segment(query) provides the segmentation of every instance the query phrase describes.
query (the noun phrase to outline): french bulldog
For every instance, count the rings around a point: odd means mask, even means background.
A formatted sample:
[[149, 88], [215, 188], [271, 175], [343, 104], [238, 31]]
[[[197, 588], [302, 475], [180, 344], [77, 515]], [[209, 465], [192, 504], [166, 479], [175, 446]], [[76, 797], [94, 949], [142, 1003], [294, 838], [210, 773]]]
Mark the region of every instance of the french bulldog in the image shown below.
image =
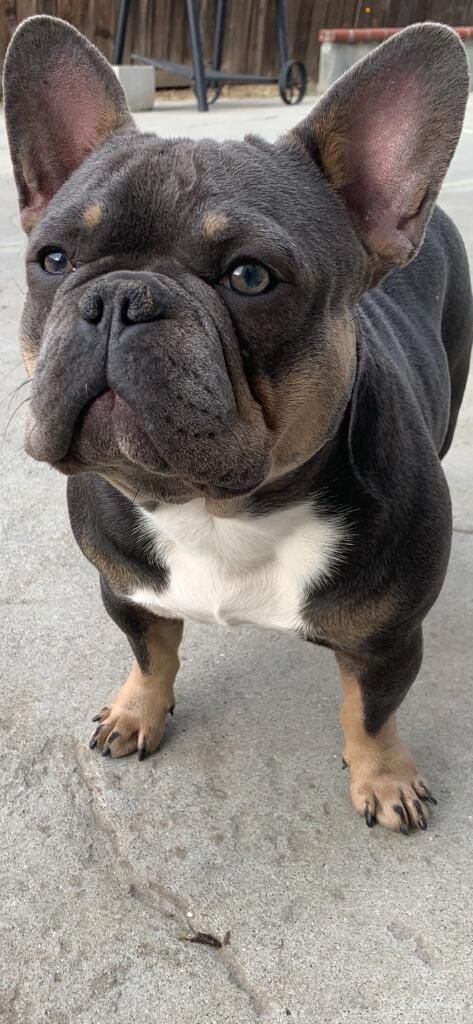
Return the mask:
[[422, 665], [422, 622], [440, 592], [449, 559], [452, 511], [441, 460], [450, 447], [467, 376], [473, 329], [472, 298], [466, 253], [457, 229], [434, 204], [460, 135], [469, 86], [466, 55], [455, 31], [432, 22], [411, 26], [384, 43], [336, 82], [299, 125], [273, 144], [250, 134], [242, 141], [167, 139], [137, 132], [116, 76], [98, 50], [66, 22], [41, 15], [22, 22], [11, 41], [3, 73], [6, 121], [23, 227], [29, 236], [26, 260], [28, 288], [20, 330], [23, 359], [32, 383], [26, 442], [28, 454], [68, 475], [68, 504], [73, 533], [84, 554], [98, 569], [105, 608], [130, 642], [135, 659], [130, 676], [109, 705], [97, 714], [90, 747], [116, 759], [136, 751], [140, 760], [157, 749], [175, 703], [174, 686], [184, 619], [287, 630], [334, 650], [344, 693], [341, 716], [354, 808], [365, 820], [405, 834], [426, 827], [433, 795], [398, 733], [396, 712]]

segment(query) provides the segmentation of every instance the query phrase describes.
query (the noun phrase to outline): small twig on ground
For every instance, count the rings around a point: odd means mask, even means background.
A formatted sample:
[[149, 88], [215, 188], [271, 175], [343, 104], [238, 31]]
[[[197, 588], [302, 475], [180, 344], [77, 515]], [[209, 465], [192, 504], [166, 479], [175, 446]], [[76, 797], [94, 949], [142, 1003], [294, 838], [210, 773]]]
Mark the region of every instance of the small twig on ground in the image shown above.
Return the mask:
[[224, 937], [223, 941], [211, 934], [198, 931], [190, 935], [180, 935], [178, 940], [205, 945], [214, 948], [220, 949], [230, 944], [231, 933], [227, 931]]

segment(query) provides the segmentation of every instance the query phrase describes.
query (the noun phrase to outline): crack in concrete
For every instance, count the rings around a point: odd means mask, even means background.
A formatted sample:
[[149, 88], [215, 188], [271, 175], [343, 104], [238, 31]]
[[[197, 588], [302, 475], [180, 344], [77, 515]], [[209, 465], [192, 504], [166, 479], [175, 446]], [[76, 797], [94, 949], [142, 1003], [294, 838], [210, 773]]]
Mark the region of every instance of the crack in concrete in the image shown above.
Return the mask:
[[225, 964], [227, 977], [232, 984], [241, 992], [245, 994], [251, 1007], [258, 1018], [262, 1018], [270, 1013], [277, 1008], [269, 996], [261, 994], [256, 987], [250, 981], [246, 972], [233, 951], [228, 946], [223, 948], [218, 953]]
[[[90, 775], [90, 757], [80, 740], [74, 743], [74, 754], [79, 776], [88, 794], [90, 811], [97, 829], [108, 842], [114, 855], [113, 864], [115, 871], [120, 874], [128, 889], [130, 897], [146, 903], [147, 907], [151, 903], [160, 915], [167, 919], [177, 917], [181, 925], [195, 932], [195, 920], [190, 921], [188, 915], [190, 911], [189, 903], [157, 878], [143, 885], [129, 879], [134, 876], [134, 870], [128, 856], [122, 849], [118, 833], [108, 819], [105, 809], [99, 801], [99, 790], [94, 779]], [[228, 945], [219, 949], [212, 950], [212, 954], [219, 957], [223, 963], [228, 980], [237, 989], [246, 996], [251, 1008], [259, 1020], [277, 1008], [268, 995], [261, 993], [251, 981], [235, 953]], [[200, 917], [192, 910], [193, 918]], [[173, 907], [173, 912], [169, 913], [169, 906]]]
[[85, 751], [81, 742], [77, 740], [74, 744], [74, 754], [79, 776], [87, 792], [89, 799], [89, 807], [97, 829], [107, 838], [113, 851], [117, 856], [121, 856], [121, 851], [118, 837], [116, 831], [109, 822], [104, 808], [100, 806], [98, 798], [98, 790], [90, 778], [86, 765], [85, 758]]

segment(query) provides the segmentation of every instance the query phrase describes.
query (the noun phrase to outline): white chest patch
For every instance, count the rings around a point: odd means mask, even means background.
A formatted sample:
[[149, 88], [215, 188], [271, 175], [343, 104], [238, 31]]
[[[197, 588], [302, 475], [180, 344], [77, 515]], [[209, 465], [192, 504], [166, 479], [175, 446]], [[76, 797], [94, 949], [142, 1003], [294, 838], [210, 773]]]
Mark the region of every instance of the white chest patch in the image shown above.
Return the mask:
[[307, 501], [296, 506], [262, 515], [230, 518], [213, 517], [206, 509], [204, 499], [196, 499], [179, 506], [163, 505], [154, 513], [143, 512], [143, 530], [156, 557], [168, 567], [170, 583], [162, 593], [157, 594], [150, 588], [139, 588], [131, 595], [130, 599], [163, 617], [233, 625], [245, 623], [282, 630], [297, 630], [303, 626], [301, 614], [308, 585], [315, 586], [333, 575], [347, 530], [340, 518], [317, 515], [313, 501]]

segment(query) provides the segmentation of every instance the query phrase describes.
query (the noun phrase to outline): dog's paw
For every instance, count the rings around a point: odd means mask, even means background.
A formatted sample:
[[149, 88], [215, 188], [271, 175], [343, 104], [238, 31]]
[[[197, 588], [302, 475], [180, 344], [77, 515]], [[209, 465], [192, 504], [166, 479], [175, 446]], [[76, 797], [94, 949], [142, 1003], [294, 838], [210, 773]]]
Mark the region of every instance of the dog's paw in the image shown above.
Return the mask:
[[344, 757], [350, 771], [350, 784], [352, 801], [357, 812], [365, 818], [366, 824], [370, 827], [378, 823], [390, 830], [408, 835], [411, 830], [426, 830], [429, 817], [429, 806], [437, 803], [419, 772], [407, 749], [401, 743], [398, 748], [390, 752], [384, 752], [382, 758], [368, 759], [358, 758], [350, 760], [349, 754]]
[[169, 701], [168, 693], [162, 694], [158, 687], [141, 685], [131, 676], [118, 693], [110, 706], [105, 706], [93, 720], [97, 724], [89, 743], [90, 748], [100, 750], [103, 756], [123, 757], [137, 750], [139, 760], [156, 751], [162, 739], [168, 714], [173, 713], [174, 704]]

